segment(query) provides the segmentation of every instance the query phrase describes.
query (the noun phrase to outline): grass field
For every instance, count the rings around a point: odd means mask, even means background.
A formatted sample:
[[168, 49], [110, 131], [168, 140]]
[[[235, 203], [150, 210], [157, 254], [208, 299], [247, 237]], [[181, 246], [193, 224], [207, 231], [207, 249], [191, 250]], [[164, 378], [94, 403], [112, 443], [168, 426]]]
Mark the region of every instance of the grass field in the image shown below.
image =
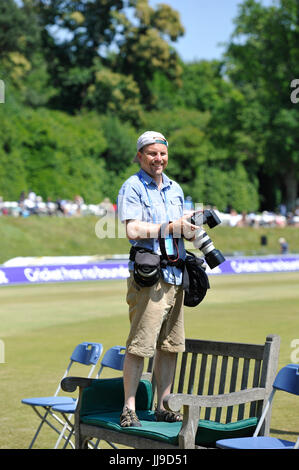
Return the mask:
[[[32, 216], [27, 218], [0, 217], [0, 237], [1, 241], [0, 252], [0, 264], [11, 258], [19, 256], [55, 256], [78, 255], [100, 255], [127, 254], [129, 249], [127, 239], [123, 238], [124, 234], [115, 227], [115, 235], [121, 233], [121, 238], [97, 238], [95, 231], [96, 224], [100, 220], [96, 217], [88, 216], [80, 218], [52, 217], [42, 217]], [[299, 253], [299, 228], [290, 226], [283, 228], [276, 227], [260, 228], [245, 227], [241, 228], [233, 228], [220, 225], [213, 229], [206, 228], [216, 247], [226, 254], [241, 253], [245, 255], [266, 254], [280, 254], [280, 249], [278, 241], [279, 237], [285, 237], [289, 244], [290, 253]], [[261, 236], [267, 236], [267, 246], [261, 246]], [[187, 248], [192, 250], [193, 244], [187, 243]]]
[[[128, 329], [127, 308], [125, 303], [126, 281], [101, 281], [95, 282], [24, 286], [4, 286], [0, 287], [1, 322], [0, 337], [5, 347], [5, 363], [0, 363], [1, 395], [0, 428], [0, 449], [23, 449], [27, 447], [38, 424], [38, 419], [30, 408], [20, 403], [21, 398], [48, 395], [55, 391], [58, 379], [63, 372], [69, 356], [75, 345], [82, 341], [97, 341], [102, 343], [105, 349], [117, 344], [125, 344]], [[280, 366], [290, 363], [292, 351], [291, 340], [299, 338], [299, 273], [267, 274], [220, 276], [210, 276], [211, 289], [203, 303], [197, 307], [185, 309], [186, 336], [193, 338], [263, 343], [267, 334], [275, 333], [281, 336]], [[276, 397], [272, 417], [271, 434], [293, 440], [299, 432], [298, 414], [287, 410], [289, 405], [296, 409], [293, 397], [282, 394]], [[56, 439], [53, 432], [45, 429], [37, 442], [37, 448], [52, 448]], [[74, 374], [81, 374], [80, 370], [74, 369]], [[106, 371], [104, 376], [112, 375]]]

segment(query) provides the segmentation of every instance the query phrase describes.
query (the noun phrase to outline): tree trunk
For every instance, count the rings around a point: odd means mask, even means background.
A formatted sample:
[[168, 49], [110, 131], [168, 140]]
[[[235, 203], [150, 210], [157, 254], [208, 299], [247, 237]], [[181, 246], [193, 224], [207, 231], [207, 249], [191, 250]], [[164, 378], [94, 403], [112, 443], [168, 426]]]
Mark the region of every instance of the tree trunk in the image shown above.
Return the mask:
[[296, 175], [295, 168], [291, 168], [284, 176], [284, 182], [286, 193], [286, 205], [288, 210], [292, 210], [295, 208], [296, 204], [296, 200], [298, 196], [298, 181]]

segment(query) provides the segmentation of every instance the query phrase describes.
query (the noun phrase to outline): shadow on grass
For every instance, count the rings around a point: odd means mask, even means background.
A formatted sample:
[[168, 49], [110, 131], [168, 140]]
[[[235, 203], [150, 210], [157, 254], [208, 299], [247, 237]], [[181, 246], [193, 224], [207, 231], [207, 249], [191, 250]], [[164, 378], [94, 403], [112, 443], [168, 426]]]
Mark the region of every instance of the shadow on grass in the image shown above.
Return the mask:
[[271, 427], [270, 432], [270, 434], [285, 435], [290, 435], [295, 436], [297, 437], [299, 433], [299, 429], [298, 432], [290, 431], [281, 430], [277, 429], [272, 429]]

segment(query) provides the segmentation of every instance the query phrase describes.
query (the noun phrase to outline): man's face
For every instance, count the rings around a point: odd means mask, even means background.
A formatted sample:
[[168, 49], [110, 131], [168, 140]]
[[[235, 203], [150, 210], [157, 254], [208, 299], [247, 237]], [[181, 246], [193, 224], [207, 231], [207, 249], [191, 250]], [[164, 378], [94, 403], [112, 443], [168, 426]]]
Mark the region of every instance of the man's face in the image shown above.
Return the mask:
[[142, 152], [138, 152], [138, 156], [141, 168], [146, 172], [154, 179], [159, 178], [160, 176], [167, 166], [168, 160], [168, 150], [166, 145], [158, 143], [154, 143], [156, 144], [152, 144], [145, 146], [142, 150]]

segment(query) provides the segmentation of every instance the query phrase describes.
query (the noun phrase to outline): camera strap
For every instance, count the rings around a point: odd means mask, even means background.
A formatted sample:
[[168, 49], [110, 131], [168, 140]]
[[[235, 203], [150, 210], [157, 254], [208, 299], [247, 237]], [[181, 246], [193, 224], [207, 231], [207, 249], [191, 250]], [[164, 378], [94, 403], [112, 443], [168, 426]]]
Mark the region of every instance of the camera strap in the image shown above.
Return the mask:
[[[160, 261], [161, 268], [165, 268], [168, 265], [172, 266], [176, 266], [182, 269], [184, 268], [184, 261], [179, 257], [178, 240], [168, 235], [170, 234], [165, 232], [168, 227], [170, 222], [169, 211], [169, 203], [167, 198], [166, 191], [163, 191], [163, 199], [166, 217], [168, 221], [162, 224], [158, 236], [158, 241], [159, 247], [161, 252]], [[155, 216], [154, 205], [151, 198], [149, 188], [148, 190], [148, 185], [144, 179], [141, 172], [139, 170], [138, 175], [139, 179], [144, 186], [148, 201], [149, 204], [153, 209], [152, 215], [153, 223], [158, 223]], [[130, 260], [135, 261], [136, 251], [141, 248], [135, 246], [131, 248], [130, 255]], [[173, 250], [170, 251], [176, 254], [168, 254], [169, 246], [170, 241], [173, 246]], [[167, 241], [167, 247], [165, 246]]]
[[161, 267], [166, 267], [167, 265], [174, 266], [178, 267], [183, 269], [184, 265], [184, 260], [179, 257], [178, 240], [180, 239], [174, 238], [173, 241], [174, 246], [176, 249], [176, 255], [168, 255], [166, 250], [165, 243], [165, 237], [166, 231], [169, 225], [169, 222], [162, 224], [159, 231], [158, 238], [161, 254]]
[[[156, 219], [155, 206], [153, 203], [148, 186], [142, 175], [141, 171], [139, 171], [138, 176], [144, 187], [150, 207], [152, 208], [152, 219], [153, 223], [159, 223], [159, 220]], [[165, 211], [166, 219], [167, 220], [166, 225], [168, 225], [170, 221], [169, 212], [169, 202], [167, 196], [167, 188], [164, 188], [166, 189], [161, 191], [161, 195], [163, 202]], [[174, 253], [174, 245], [173, 238], [172, 236], [168, 236], [164, 241], [165, 251], [171, 255]], [[157, 249], [158, 247], [158, 242], [154, 242], [154, 248]]]

